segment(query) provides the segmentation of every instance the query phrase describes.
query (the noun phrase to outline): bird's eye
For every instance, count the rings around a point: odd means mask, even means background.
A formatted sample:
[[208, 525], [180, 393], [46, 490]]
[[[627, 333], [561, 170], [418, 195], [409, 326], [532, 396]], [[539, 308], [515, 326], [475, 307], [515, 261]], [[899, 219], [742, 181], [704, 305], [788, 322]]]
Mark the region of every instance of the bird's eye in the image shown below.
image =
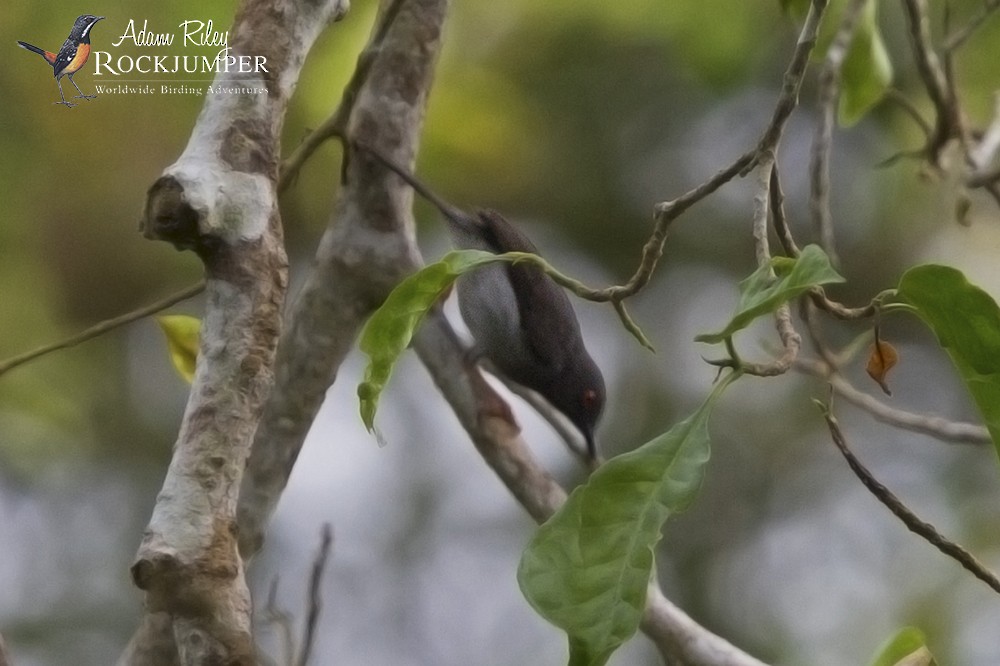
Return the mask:
[[592, 389], [587, 389], [582, 396], [582, 403], [585, 409], [592, 410], [598, 404], [598, 395], [596, 391]]

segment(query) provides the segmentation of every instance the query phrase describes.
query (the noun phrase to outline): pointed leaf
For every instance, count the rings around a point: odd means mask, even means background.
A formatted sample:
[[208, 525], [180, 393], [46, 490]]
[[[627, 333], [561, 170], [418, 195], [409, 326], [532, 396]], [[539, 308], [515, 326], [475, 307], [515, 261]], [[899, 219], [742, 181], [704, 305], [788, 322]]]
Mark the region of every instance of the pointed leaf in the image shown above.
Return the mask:
[[969, 283], [963, 274], [954, 268], [938, 265], [922, 265], [909, 270], [901, 277], [897, 295], [915, 308], [916, 312], [928, 325], [952, 360], [983, 417], [995, 446], [1000, 452], [1000, 309], [991, 296], [981, 289]]
[[427, 312], [462, 273], [484, 264], [499, 261], [511, 261], [533, 256], [522, 253], [499, 255], [477, 250], [461, 250], [450, 252], [438, 262], [429, 265], [405, 279], [393, 290], [382, 305], [372, 316], [363, 329], [359, 346], [369, 357], [364, 380], [358, 387], [361, 416], [368, 430], [372, 432], [378, 402], [399, 357], [409, 344], [417, 327]]
[[198, 318], [185, 315], [164, 315], [156, 318], [167, 339], [168, 349], [173, 366], [180, 376], [189, 384], [193, 383], [199, 346], [199, 336], [201, 323]]
[[926, 638], [921, 630], [911, 627], [906, 627], [899, 631], [882, 645], [871, 662], [869, 666], [932, 666], [936, 663], [926, 645]]
[[719, 384], [702, 406], [690, 417], [634, 451], [615, 457], [593, 473], [587, 483], [574, 490], [560, 510], [541, 526], [522, 555], [517, 578], [527, 600], [541, 615], [569, 633], [570, 664], [584, 666], [604, 665], [612, 653], [637, 630], [644, 608], [654, 560], [653, 548], [660, 538], [662, 525], [669, 516], [689, 506], [701, 484], [710, 452], [707, 422], [712, 405], [732, 379], [732, 375]]
[[882, 99], [892, 82], [893, 68], [878, 25], [877, 14], [877, 2], [870, 0], [862, 11], [852, 42], [841, 69], [841, 84], [839, 104], [839, 119], [842, 126], [852, 126], [860, 120]]
[[[740, 296], [736, 314], [720, 332], [696, 336], [696, 341], [708, 343], [719, 343], [750, 324], [756, 318], [774, 311], [783, 304], [818, 285], [845, 281], [834, 269], [827, 255], [818, 245], [807, 245], [802, 251], [799, 257], [794, 260], [782, 257], [775, 258], [769, 266], [762, 266], [740, 284]], [[775, 271], [777, 278], [771, 278], [771, 269]]]

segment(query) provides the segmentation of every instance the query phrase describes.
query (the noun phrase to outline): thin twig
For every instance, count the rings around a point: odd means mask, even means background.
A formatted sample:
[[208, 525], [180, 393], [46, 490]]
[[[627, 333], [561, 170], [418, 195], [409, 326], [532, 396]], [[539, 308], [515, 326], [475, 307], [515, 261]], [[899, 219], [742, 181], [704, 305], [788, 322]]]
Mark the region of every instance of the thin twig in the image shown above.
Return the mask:
[[267, 621], [277, 627], [280, 633], [283, 652], [282, 666], [293, 666], [295, 650], [292, 626], [293, 622], [290, 613], [279, 607], [277, 603], [277, 595], [280, 577], [276, 576], [272, 579], [269, 589], [265, 611], [265, 617]]
[[[769, 196], [772, 190], [771, 181], [777, 172], [777, 166], [773, 152], [769, 150], [762, 153], [758, 159], [759, 182], [754, 198], [753, 236], [758, 267], [768, 267], [772, 280], [776, 277], [771, 267], [771, 255], [768, 239], [768, 225], [769, 213], [772, 208]], [[785, 302], [774, 312], [775, 324], [784, 350], [781, 356], [769, 363], [740, 363], [739, 368], [747, 374], [765, 377], [777, 376], [786, 373], [791, 367], [801, 348], [801, 337], [793, 325], [790, 306]]]
[[[899, 90], [895, 88], [890, 88], [886, 90], [884, 95], [886, 100], [895, 104], [917, 124], [927, 141], [931, 139], [933, 132], [933, 128], [921, 114], [918, 108]], [[923, 153], [915, 152], [905, 152], [898, 155], [902, 157], [911, 157]], [[894, 156], [883, 162], [894, 161], [900, 157]]]
[[922, 520], [895, 495], [874, 477], [870, 471], [860, 462], [850, 449], [836, 419], [831, 413], [829, 405], [822, 405], [823, 414], [833, 441], [854, 473], [869, 491], [913, 532], [927, 541], [941, 552], [957, 561], [966, 569], [1000, 594], [1000, 580], [970, 553], [938, 532], [932, 525]]
[[332, 138], [344, 139], [348, 123], [358, 95], [364, 84], [389, 31], [404, 4], [404, 0], [395, 0], [387, 8], [383, 17], [377, 23], [372, 37], [360, 55], [354, 71], [344, 90], [340, 103], [331, 115], [302, 141], [288, 158], [282, 162], [277, 191], [283, 192], [296, 178], [300, 170], [317, 149]]
[[813, 0], [790, 63], [784, 75], [782, 88], [772, 119], [763, 132], [757, 148], [740, 155], [733, 163], [716, 173], [712, 178], [674, 200], [661, 202], [654, 209], [654, 230], [644, 246], [639, 266], [630, 279], [625, 284], [599, 289], [590, 288], [578, 282], [570, 280], [559, 282], [582, 298], [597, 302], [622, 301], [640, 291], [649, 281], [662, 254], [668, 230], [672, 222], [694, 205], [736, 177], [747, 173], [756, 163], [761, 152], [775, 150], [784, 128], [785, 123], [798, 102], [798, 95], [810, 53], [815, 44], [819, 23], [827, 4], [826, 0]]
[[653, 232], [643, 248], [639, 265], [629, 280], [623, 284], [597, 289], [589, 287], [573, 279], [552, 275], [553, 279], [583, 299], [598, 302], [621, 301], [637, 293], [648, 283], [663, 252], [664, 245], [671, 223], [692, 206], [713, 193], [738, 175], [750, 164], [754, 161], [755, 151], [750, 151], [740, 156], [731, 164], [718, 172], [708, 180], [674, 200], [659, 203], [655, 207]]
[[758, 185], [753, 198], [753, 211], [752, 234], [754, 242], [755, 256], [758, 268], [768, 268], [770, 280], [776, 279], [771, 263], [772, 256], [770, 250], [768, 234], [768, 225], [770, 209], [770, 202], [769, 195], [771, 190], [770, 181], [776, 165], [775, 155], [773, 151], [769, 149], [760, 154], [757, 161], [758, 179]]
[[941, 62], [933, 48], [927, 11], [926, 0], [902, 0], [904, 11], [908, 21], [910, 36], [916, 60], [917, 69], [936, 112], [936, 120], [932, 137], [927, 148], [927, 153], [933, 164], [938, 165], [940, 153], [947, 141], [957, 134], [958, 127], [956, 101], [949, 93], [949, 83]]
[[312, 651], [315, 640], [315, 632], [322, 606], [322, 599], [321, 588], [322, 576], [330, 556], [332, 541], [332, 527], [328, 522], [322, 525], [320, 547], [312, 566], [309, 588], [309, 603], [307, 609], [307, 616], [298, 660], [294, 662], [299, 666], [306, 666]]
[[855, 33], [859, 17], [869, 0], [852, 0], [843, 11], [840, 24], [825, 57], [823, 66], [819, 76], [819, 92], [820, 118], [813, 141], [810, 167], [811, 189], [809, 204], [814, 229], [823, 248], [835, 267], [840, 263], [835, 250], [835, 239], [830, 202], [830, 158], [836, 114], [836, 106], [839, 95], [840, 74]]
[[160, 312], [178, 303], [188, 299], [204, 291], [206, 282], [203, 280], [177, 293], [160, 300], [119, 316], [103, 321], [69, 338], [37, 348], [33, 350], [0, 362], [0, 376], [17, 367], [53, 352], [71, 347], [92, 339], [117, 328], [124, 326], [138, 320]]
[[842, 375], [832, 370], [827, 363], [815, 360], [799, 359], [795, 365], [796, 369], [822, 379], [830, 384], [835, 393], [881, 422], [900, 429], [928, 436], [947, 443], [982, 445], [993, 443], [985, 427], [971, 423], [951, 421], [945, 418], [910, 412], [891, 407], [873, 396], [858, 389]]
[[827, 0], [812, 0], [798, 39], [795, 50], [783, 77], [783, 85], [771, 121], [760, 139], [758, 153], [765, 151], [776, 152], [785, 124], [798, 104], [799, 93], [812, 50], [815, 46], [821, 21], [828, 4]]
[[801, 251], [795, 241], [788, 223], [784, 207], [784, 193], [781, 186], [779, 169], [775, 168], [772, 172], [770, 182], [770, 204], [772, 224], [785, 254], [791, 257], [798, 257]]
[[983, 6], [977, 14], [961, 29], [951, 34], [945, 42], [943, 50], [949, 53], [954, 51], [961, 47], [991, 16], [998, 9], [1000, 9], [1000, 0], [986, 0]]
[[884, 293], [877, 296], [865, 306], [851, 308], [830, 299], [822, 287], [817, 286], [810, 290], [809, 295], [815, 305], [820, 309], [839, 319], [847, 321], [870, 318], [877, 312], [879, 299]]

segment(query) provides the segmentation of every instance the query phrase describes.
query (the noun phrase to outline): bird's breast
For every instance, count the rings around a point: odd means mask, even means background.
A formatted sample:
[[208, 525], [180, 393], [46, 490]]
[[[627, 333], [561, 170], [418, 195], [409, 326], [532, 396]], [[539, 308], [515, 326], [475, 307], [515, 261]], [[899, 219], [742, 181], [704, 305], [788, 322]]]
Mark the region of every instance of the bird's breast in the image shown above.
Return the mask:
[[521, 324], [517, 301], [504, 264], [489, 264], [464, 275], [459, 279], [457, 287], [460, 312], [475, 340], [477, 349], [502, 370], [517, 380], [518, 368], [532, 365], [535, 360], [528, 357], [528, 351], [522, 338]]

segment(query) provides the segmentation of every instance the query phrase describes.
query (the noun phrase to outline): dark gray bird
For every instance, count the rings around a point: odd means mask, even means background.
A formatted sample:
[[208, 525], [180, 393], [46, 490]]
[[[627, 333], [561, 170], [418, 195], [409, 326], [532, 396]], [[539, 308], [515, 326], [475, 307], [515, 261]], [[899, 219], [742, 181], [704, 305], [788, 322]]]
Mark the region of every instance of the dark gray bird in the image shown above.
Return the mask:
[[[584, 437], [591, 457], [596, 458], [595, 430], [607, 398], [602, 373], [586, 349], [575, 313], [565, 292], [537, 265], [521, 262], [489, 264], [462, 276], [457, 285], [460, 311], [475, 340], [477, 351], [487, 358], [509, 379], [538, 393], [571, 421]], [[537, 248], [524, 234], [494, 210], [479, 210], [472, 216], [442, 200], [409, 172], [371, 148], [359, 146], [401, 177], [417, 192], [439, 209], [446, 219], [455, 245], [464, 249], [478, 249], [498, 254], [512, 251], [538, 254]]]

